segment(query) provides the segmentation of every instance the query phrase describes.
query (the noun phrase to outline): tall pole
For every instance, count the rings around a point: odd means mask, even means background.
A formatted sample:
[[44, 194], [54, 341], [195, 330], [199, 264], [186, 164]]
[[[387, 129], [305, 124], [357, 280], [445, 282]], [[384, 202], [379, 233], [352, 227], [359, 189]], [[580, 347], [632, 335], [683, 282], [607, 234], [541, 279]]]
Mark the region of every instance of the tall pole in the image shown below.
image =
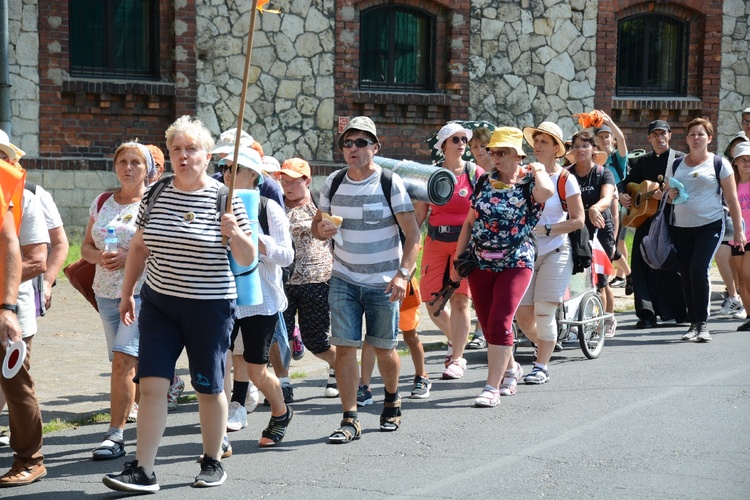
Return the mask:
[[[233, 156], [234, 160], [231, 167], [231, 179], [225, 212], [232, 212], [232, 202], [235, 186], [235, 182], [238, 165], [241, 133], [243, 128], [244, 114], [251, 61], [256, 19], [258, 0], [253, 0], [251, 13], [247, 46], [240, 103], [238, 118], [235, 136], [234, 152]], [[221, 244], [226, 245], [228, 239], [224, 236]]]
[[0, 129], [4, 130], [11, 137], [11, 112], [10, 91], [9, 62], [8, 54], [9, 40], [8, 0], [0, 0]]

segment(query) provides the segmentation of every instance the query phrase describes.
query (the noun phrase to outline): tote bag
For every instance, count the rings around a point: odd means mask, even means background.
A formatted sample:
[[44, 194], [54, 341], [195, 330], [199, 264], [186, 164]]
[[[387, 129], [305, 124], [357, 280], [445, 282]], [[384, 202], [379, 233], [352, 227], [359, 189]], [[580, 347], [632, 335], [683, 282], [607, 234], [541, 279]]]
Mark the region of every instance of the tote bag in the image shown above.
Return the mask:
[[676, 248], [672, 240], [671, 231], [669, 220], [671, 213], [671, 207], [668, 207], [666, 201], [668, 197], [664, 196], [661, 201], [657, 214], [655, 215], [648, 233], [643, 239], [640, 246], [641, 253], [646, 264], [653, 269], [658, 270], [669, 270], [677, 263], [677, 253]]

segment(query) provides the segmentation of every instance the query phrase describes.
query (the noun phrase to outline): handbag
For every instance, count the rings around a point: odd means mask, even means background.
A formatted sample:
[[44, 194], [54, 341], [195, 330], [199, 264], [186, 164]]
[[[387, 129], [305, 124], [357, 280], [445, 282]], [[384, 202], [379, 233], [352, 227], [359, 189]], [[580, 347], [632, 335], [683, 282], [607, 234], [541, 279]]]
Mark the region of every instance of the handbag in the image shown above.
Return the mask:
[[672, 239], [669, 219], [671, 215], [671, 211], [666, 202], [666, 196], [664, 196], [660, 204], [658, 212], [654, 217], [648, 233], [641, 242], [640, 247], [642, 257], [648, 266], [655, 270], [668, 270], [675, 266], [677, 262], [677, 251]]
[[[93, 289], [93, 283], [96, 270], [96, 266], [81, 258], [62, 269], [65, 275], [73, 287], [98, 311], [98, 307]], [[97, 203], [97, 213], [100, 211], [105, 201], [113, 195], [113, 192], [105, 192], [99, 196]]]

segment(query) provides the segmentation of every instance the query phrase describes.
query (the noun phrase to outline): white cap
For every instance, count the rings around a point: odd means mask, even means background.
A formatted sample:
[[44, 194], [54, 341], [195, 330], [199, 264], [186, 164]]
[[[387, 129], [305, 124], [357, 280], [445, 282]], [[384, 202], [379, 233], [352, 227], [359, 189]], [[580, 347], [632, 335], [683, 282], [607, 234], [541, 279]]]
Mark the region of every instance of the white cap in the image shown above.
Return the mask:
[[[236, 140], [236, 128], [233, 128], [226, 131], [222, 132], [215, 147], [211, 152], [211, 154], [228, 154], [233, 152]], [[252, 146], [254, 139], [250, 134], [242, 130], [240, 137], [240, 146], [249, 148]]]

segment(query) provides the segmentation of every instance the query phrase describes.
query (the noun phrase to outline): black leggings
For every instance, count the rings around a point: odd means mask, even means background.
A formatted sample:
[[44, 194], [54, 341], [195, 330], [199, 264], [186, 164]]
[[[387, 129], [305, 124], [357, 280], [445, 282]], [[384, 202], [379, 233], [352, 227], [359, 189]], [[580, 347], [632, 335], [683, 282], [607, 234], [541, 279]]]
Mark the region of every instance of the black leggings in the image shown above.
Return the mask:
[[672, 227], [672, 237], [677, 250], [679, 267], [683, 292], [687, 308], [688, 320], [692, 323], [703, 322], [707, 321], [710, 302], [710, 279], [709, 274], [711, 262], [722, 240], [724, 229], [723, 219], [698, 227]]

